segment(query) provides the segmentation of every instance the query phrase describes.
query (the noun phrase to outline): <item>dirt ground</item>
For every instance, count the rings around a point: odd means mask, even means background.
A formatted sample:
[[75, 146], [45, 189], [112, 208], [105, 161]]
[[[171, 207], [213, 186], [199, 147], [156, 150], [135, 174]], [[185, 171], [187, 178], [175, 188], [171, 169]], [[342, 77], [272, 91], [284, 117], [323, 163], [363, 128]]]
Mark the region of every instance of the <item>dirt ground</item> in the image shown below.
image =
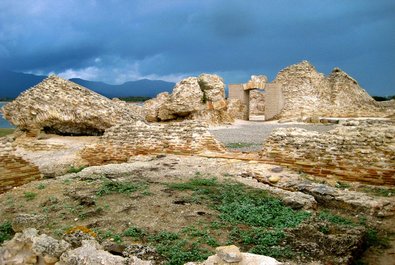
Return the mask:
[[[197, 178], [210, 179], [214, 177], [221, 183], [241, 182], [257, 189], [262, 185], [253, 179], [243, 177], [243, 173], [253, 164], [244, 161], [228, 159], [208, 158], [193, 156], [182, 156], [168, 155], [166, 156], [140, 156], [132, 158], [129, 163], [86, 168], [80, 172], [29, 183], [0, 195], [0, 224], [22, 213], [43, 216], [44, 220], [37, 223], [31, 222], [29, 226], [35, 225], [43, 232], [58, 238], [63, 237], [71, 227], [83, 226], [96, 232], [102, 240], [118, 243], [123, 246], [135, 243], [146, 243], [145, 239], [123, 236], [127, 229], [133, 227], [152, 235], [165, 231], [179, 234], [197, 242], [210, 251], [214, 251], [214, 246], [229, 244], [229, 236], [235, 226], [244, 229], [244, 224], [216, 226], [221, 222], [219, 211], [197, 197], [193, 190], [171, 189], [171, 183], [184, 183]], [[395, 259], [394, 240], [394, 217], [376, 218], [366, 216], [367, 223], [377, 228], [387, 231], [387, 235], [392, 236], [390, 243], [391, 247], [387, 249], [373, 247], [366, 252], [358, 264], [392, 265]], [[318, 264], [347, 264], [345, 260], [339, 259], [333, 263], [329, 263], [328, 258], [322, 258], [322, 254], [310, 251], [306, 258], [306, 249], [298, 250], [294, 247], [295, 243], [290, 238], [289, 242], [281, 242], [281, 247], [293, 246], [296, 254], [291, 258], [279, 256], [279, 260], [287, 261], [291, 264], [307, 264], [314, 261]], [[261, 165], [262, 174], [288, 176], [299, 176], [299, 173], [284, 169], [280, 173], [273, 172], [274, 165]], [[326, 249], [315, 242], [311, 242], [308, 234], [303, 238], [296, 238], [302, 244], [310, 244], [311, 248]], [[352, 227], [342, 229], [346, 239], [357, 235], [359, 230]], [[348, 216], [340, 210], [339, 214], [353, 220], [358, 220], [366, 217], [351, 211]], [[317, 240], [328, 240], [337, 236], [315, 231], [318, 236]], [[308, 209], [307, 213], [313, 216], [326, 210], [336, 213], [335, 209], [320, 208], [316, 211]], [[132, 186], [113, 189], [113, 182], [133, 183]], [[194, 233], [207, 241], [202, 242], [193, 237]], [[329, 249], [327, 255], [337, 255]], [[333, 224], [325, 223], [331, 230]], [[290, 231], [298, 236], [299, 231]], [[344, 236], [338, 233], [339, 238]], [[333, 250], [339, 251], [338, 247]]]

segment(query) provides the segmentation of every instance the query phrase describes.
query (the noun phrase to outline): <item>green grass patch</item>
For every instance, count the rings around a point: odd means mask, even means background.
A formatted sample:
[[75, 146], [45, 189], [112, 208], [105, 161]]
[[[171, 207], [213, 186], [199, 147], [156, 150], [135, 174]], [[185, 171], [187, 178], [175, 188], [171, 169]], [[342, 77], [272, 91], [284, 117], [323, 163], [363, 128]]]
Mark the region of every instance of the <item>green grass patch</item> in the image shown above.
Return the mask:
[[148, 185], [144, 182], [136, 182], [118, 181], [114, 181], [106, 179], [104, 179], [103, 183], [97, 191], [96, 193], [98, 196], [102, 196], [112, 194], [119, 193], [124, 194], [128, 194], [141, 190], [146, 190], [147, 186]]
[[67, 171], [67, 173], [77, 173], [81, 171], [87, 167], [88, 166], [81, 166], [77, 167], [73, 166], [70, 166]]
[[228, 241], [222, 243], [233, 244], [240, 246], [242, 250], [258, 254], [272, 256], [278, 258], [287, 258], [294, 255], [292, 249], [285, 246], [280, 246], [280, 243], [285, 237], [284, 229], [298, 226], [303, 221], [309, 218], [310, 214], [304, 211], [296, 211], [284, 205], [281, 201], [270, 196], [264, 191], [248, 187], [242, 184], [236, 183], [220, 183], [214, 178], [209, 179], [195, 178], [187, 182], [169, 184], [168, 188], [183, 191], [188, 190], [192, 191], [191, 198], [187, 201], [208, 205], [218, 212], [218, 220], [207, 224], [208, 229], [189, 227], [183, 229], [181, 232], [192, 238], [196, 237], [201, 238], [196, 242], [211, 246], [217, 246], [221, 243], [217, 241], [214, 233], [207, 229], [216, 230], [221, 230], [222, 233], [228, 233]]
[[327, 211], [323, 211], [319, 213], [318, 218], [322, 220], [327, 221], [331, 223], [336, 225], [347, 226], [355, 226], [356, 224], [351, 220], [331, 213]]
[[361, 190], [367, 193], [374, 194], [372, 195], [383, 197], [390, 197], [395, 196], [395, 188], [391, 188], [373, 187], [365, 187]]
[[12, 134], [15, 130], [16, 129], [10, 128], [0, 128], [0, 137], [1, 137]]
[[34, 192], [24, 192], [24, 198], [28, 201], [34, 200], [37, 196], [38, 194]]
[[11, 223], [10, 221], [6, 221], [1, 224], [0, 225], [0, 244], [7, 240], [9, 240], [11, 239], [14, 232], [12, 229]]

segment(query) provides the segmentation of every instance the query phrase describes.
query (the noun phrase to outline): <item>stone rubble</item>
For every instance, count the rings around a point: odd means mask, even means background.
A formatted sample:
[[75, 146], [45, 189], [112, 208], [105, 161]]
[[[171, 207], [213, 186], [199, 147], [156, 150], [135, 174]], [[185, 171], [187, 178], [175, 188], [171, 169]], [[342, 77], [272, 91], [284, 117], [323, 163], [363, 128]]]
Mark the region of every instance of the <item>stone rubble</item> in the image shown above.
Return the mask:
[[233, 118], [227, 113], [227, 103], [225, 99], [225, 85], [223, 79], [216, 75], [203, 74], [198, 77], [189, 77], [182, 80], [175, 86], [171, 94], [165, 93], [159, 94], [156, 98], [149, 100], [144, 104], [145, 116], [146, 120], [150, 122], [178, 120], [196, 120], [203, 121], [210, 124], [216, 124], [229, 123], [233, 122]]
[[[111, 254], [110, 252], [104, 250], [102, 246], [95, 240], [82, 240], [81, 246], [77, 247], [73, 249], [69, 243], [63, 240], [57, 240], [44, 234], [39, 235], [38, 229], [28, 228], [16, 234], [11, 240], [4, 242], [0, 249], [0, 265], [32, 265], [36, 264], [47, 265], [96, 265], [100, 264], [105, 265], [155, 265], [154, 261], [148, 260], [143, 260], [129, 254], [129, 252], [134, 253], [134, 249], [127, 250], [126, 257]], [[184, 265], [195, 265], [199, 264], [204, 265], [278, 265], [283, 264], [270, 257], [246, 253], [241, 253], [238, 247], [233, 245], [229, 246], [216, 247], [216, 255], [211, 256], [205, 261], [201, 263], [189, 262]]]

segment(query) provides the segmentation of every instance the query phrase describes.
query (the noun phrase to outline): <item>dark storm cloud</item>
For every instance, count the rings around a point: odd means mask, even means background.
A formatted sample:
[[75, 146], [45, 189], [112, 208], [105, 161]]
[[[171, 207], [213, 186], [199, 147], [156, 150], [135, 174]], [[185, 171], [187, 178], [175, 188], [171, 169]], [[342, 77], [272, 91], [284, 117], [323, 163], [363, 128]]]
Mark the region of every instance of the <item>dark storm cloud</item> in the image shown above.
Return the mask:
[[224, 76], [227, 83], [247, 81], [250, 74], [267, 74], [271, 80], [281, 68], [305, 59], [309, 60], [321, 71], [328, 74], [334, 66], [339, 66], [358, 80], [370, 93], [384, 95], [395, 93], [395, 33], [395, 3], [390, 0], [371, 1], [309, 0], [238, 1], [232, 0], [170, 0], [166, 1], [142, 0], [130, 1], [124, 0], [98, 1], [51, 1], [47, 0], [25, 1], [2, 0], [0, 4], [0, 67], [21, 71], [48, 73], [54, 72], [69, 76], [73, 75], [111, 82], [118, 82], [144, 77], [174, 80], [182, 76], [204, 72], [215, 72]]

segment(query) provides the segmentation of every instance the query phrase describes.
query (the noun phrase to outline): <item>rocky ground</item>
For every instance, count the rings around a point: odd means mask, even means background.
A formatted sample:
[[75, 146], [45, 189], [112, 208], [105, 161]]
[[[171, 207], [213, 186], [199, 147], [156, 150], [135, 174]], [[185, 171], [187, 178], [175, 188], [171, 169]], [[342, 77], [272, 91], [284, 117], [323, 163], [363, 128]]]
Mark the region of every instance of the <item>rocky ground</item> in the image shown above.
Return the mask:
[[[203, 259], [214, 253], [215, 246], [235, 244], [242, 250], [275, 257], [279, 260], [293, 264], [347, 264], [361, 257], [361, 251], [368, 246], [375, 250], [365, 260], [372, 264], [392, 264], [387, 261], [394, 257], [393, 249], [384, 249], [388, 244], [385, 238], [395, 232], [393, 225], [394, 202], [393, 190], [383, 189], [375, 190], [371, 187], [341, 183], [337, 183], [337, 187], [322, 184], [320, 180], [276, 166], [247, 161], [191, 156], [136, 156], [127, 163], [86, 168], [79, 172], [34, 182], [16, 188], [0, 196], [0, 224], [11, 222], [15, 232], [27, 227], [34, 227], [53, 237], [66, 239], [71, 236], [75, 240], [74, 232], [91, 234], [111, 253], [121, 255], [127, 249], [155, 248], [157, 250], [137, 257], [156, 260], [156, 264], [183, 264], [183, 262]], [[271, 197], [280, 199], [280, 203]], [[74, 168], [70, 171], [79, 171]]]

